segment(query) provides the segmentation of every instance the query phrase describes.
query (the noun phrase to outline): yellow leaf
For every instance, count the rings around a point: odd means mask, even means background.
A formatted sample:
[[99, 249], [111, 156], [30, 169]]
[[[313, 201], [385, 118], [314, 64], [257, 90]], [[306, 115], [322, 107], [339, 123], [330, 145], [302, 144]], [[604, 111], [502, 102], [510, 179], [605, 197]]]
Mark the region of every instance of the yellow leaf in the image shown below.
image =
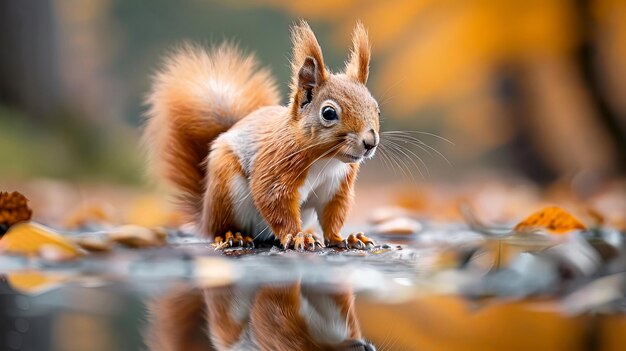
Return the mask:
[[57, 276], [45, 275], [37, 271], [23, 271], [19, 272], [15, 272], [7, 274], [7, 280], [10, 286], [14, 289], [24, 293], [40, 293], [50, 288], [64, 280], [63, 278]]
[[71, 257], [75, 258], [81, 255], [79, 248], [68, 239], [57, 233], [51, 229], [36, 223], [30, 222], [23, 222], [12, 226], [0, 241], [0, 252], [11, 253], [25, 255], [38, 255], [42, 248], [51, 246], [55, 247], [58, 251], [62, 252], [65, 257]]
[[585, 230], [586, 226], [575, 217], [561, 208], [556, 206], [551, 206], [534, 213], [516, 225], [514, 230], [518, 232], [523, 232], [538, 228], [544, 229], [553, 234], [563, 234], [570, 231], [578, 229]]

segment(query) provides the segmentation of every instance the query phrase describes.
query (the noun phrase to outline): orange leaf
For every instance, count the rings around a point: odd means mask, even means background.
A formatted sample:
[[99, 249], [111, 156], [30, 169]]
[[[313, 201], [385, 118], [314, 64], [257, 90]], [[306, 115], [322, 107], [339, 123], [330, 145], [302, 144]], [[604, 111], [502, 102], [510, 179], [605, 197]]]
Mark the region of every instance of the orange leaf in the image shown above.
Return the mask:
[[38, 255], [43, 248], [48, 248], [53, 247], [60, 252], [66, 257], [77, 257], [81, 255], [79, 248], [69, 240], [63, 236], [44, 226], [30, 222], [22, 222], [12, 226], [6, 234], [0, 240], [0, 252], [3, 252], [26, 255]]
[[53, 287], [64, 280], [61, 276], [45, 275], [42, 272], [30, 271], [13, 272], [6, 275], [7, 280], [10, 286], [23, 293], [34, 294], [43, 292]]
[[539, 211], [534, 213], [516, 225], [514, 230], [518, 232], [523, 232], [531, 229], [542, 228], [553, 234], [563, 234], [570, 231], [578, 229], [586, 230], [586, 226], [571, 214], [559, 207], [553, 206], [546, 207]]

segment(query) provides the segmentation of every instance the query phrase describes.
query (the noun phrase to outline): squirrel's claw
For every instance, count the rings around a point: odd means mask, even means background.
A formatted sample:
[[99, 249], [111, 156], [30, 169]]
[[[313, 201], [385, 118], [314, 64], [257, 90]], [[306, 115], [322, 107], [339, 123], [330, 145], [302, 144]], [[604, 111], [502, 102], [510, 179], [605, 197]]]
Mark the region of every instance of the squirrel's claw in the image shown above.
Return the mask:
[[254, 241], [252, 237], [248, 236], [244, 236], [243, 239], [243, 247], [247, 248], [251, 248], [251, 249], [255, 248]]
[[244, 248], [254, 248], [254, 244], [253, 239], [249, 236], [245, 236], [238, 232], [233, 235], [231, 231], [228, 231], [223, 238], [220, 236], [216, 236], [213, 245], [216, 250], [223, 250], [227, 248], [239, 247]]
[[293, 240], [294, 242], [293, 235], [291, 234], [286, 234], [281, 240], [281, 245], [284, 250], [285, 250], [289, 249], [292, 245]]
[[352, 249], [357, 249], [361, 250], [365, 248], [365, 244], [360, 240], [353, 234], [350, 234], [347, 238], [347, 248]]
[[299, 232], [293, 239], [293, 246], [294, 250], [301, 251], [315, 251], [319, 248], [325, 247], [320, 241], [317, 236], [312, 233], [308, 232]]
[[374, 241], [365, 236], [363, 232], [359, 232], [355, 234], [350, 234], [347, 239], [347, 248], [352, 249], [365, 250], [369, 250], [375, 247]]
[[356, 234], [356, 238], [360, 240], [361, 242], [365, 244], [366, 249], [373, 249], [375, 246], [376, 245], [374, 241], [371, 239], [365, 236], [363, 232], [359, 232]]
[[339, 236], [335, 239], [325, 239], [325, 243], [327, 247], [346, 248], [348, 244], [346, 239], [342, 239], [341, 236]]

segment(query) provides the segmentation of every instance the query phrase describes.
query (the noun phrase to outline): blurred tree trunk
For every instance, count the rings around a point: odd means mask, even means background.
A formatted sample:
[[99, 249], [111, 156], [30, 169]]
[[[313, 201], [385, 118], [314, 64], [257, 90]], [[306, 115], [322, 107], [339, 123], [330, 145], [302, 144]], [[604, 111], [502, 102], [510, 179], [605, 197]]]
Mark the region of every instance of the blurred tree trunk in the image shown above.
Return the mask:
[[581, 32], [581, 43], [576, 54], [582, 77], [588, 90], [590, 99], [598, 111], [599, 121], [606, 130], [607, 134], [611, 139], [618, 151], [617, 154], [616, 167], [620, 173], [626, 172], [626, 131], [621, 128], [616, 110], [609, 103], [605, 90], [607, 85], [603, 83], [597, 65], [601, 63], [596, 60], [599, 49], [596, 43], [598, 36], [595, 30], [596, 28], [592, 15], [592, 2], [588, 0], [576, 0], [576, 6], [579, 25]]
[[60, 80], [58, 75], [56, 29], [54, 11], [54, 5], [52, 0], [2, 0], [0, 6], [0, 103], [15, 107], [23, 111], [33, 120], [39, 120], [49, 118], [59, 106], [59, 98]]
[[528, 117], [534, 113], [529, 108], [532, 104], [532, 97], [529, 93], [527, 84], [524, 84], [525, 78], [529, 73], [525, 65], [513, 61], [499, 67], [496, 94], [503, 106], [507, 120], [514, 128], [515, 132], [510, 142], [506, 147], [508, 152], [513, 156], [509, 160], [511, 166], [519, 170], [523, 175], [540, 184], [549, 184], [558, 178], [558, 170], [550, 166], [542, 151], [533, 140], [537, 137], [533, 132], [533, 128]]

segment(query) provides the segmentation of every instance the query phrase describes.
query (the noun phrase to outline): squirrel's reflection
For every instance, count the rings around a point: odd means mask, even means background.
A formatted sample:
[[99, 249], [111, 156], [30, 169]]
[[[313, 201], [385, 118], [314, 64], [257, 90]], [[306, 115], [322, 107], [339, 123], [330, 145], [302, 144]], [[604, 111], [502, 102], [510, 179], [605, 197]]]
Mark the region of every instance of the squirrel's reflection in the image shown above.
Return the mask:
[[154, 301], [149, 307], [150, 317], [146, 342], [152, 351], [239, 350], [329, 350], [362, 351], [376, 350], [372, 344], [362, 339], [359, 325], [354, 309], [354, 296], [349, 290], [335, 291], [321, 290], [312, 286], [298, 283], [275, 285], [236, 286], [218, 288], [190, 289], [169, 294]]

